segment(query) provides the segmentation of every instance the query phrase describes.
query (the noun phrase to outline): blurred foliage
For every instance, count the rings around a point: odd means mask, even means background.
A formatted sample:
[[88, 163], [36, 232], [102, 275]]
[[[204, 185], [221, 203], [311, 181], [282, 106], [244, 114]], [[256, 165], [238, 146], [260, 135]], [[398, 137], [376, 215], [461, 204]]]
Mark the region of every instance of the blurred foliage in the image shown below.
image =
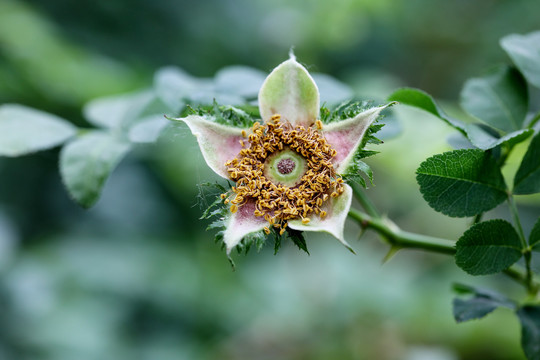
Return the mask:
[[[521, 359], [518, 324], [508, 311], [500, 310], [482, 323], [454, 324], [450, 308], [452, 295], [448, 283], [466, 278], [450, 259], [404, 252], [383, 267], [379, 263], [385, 251], [369, 236], [353, 246], [359, 255], [353, 256], [328, 238], [311, 238], [309, 257], [289, 246], [276, 258], [268, 246], [260, 254], [238, 259], [238, 271], [231, 272], [224, 254], [213, 244], [198, 217], [196, 184], [214, 178], [205, 166], [194, 141], [183, 128], [170, 128], [159, 143], [137, 146], [108, 181], [100, 202], [86, 212], [70, 201], [57, 175], [58, 153], [55, 149], [18, 159], [0, 158], [0, 358], [13, 359], [334, 359]], [[348, 83], [359, 97], [385, 98], [395, 87], [404, 84], [425, 89], [436, 97], [454, 99], [465, 78], [478, 75], [489, 64], [506, 61], [496, 42], [505, 34], [535, 31], [540, 3], [527, 0], [438, 1], [416, 0], [401, 2], [388, 0], [290, 1], [213, 0], [194, 2], [185, 0], [81, 1], [57, 0], [0, 0], [0, 103], [16, 102], [54, 113], [80, 126], [90, 126], [92, 116], [81, 112], [82, 105], [95, 98], [150, 87], [155, 68], [172, 64], [197, 77], [209, 78], [225, 66], [240, 64], [260, 69], [265, 73], [284, 59], [291, 45], [311, 71], [328, 73]], [[425, 157], [450, 149], [445, 140], [451, 130], [423, 113], [402, 107], [396, 111], [405, 133], [379, 147], [381, 154], [368, 161], [374, 170], [376, 186], [368, 191], [377, 204], [404, 229], [457, 239], [466, 227], [466, 220], [452, 221], [432, 211], [415, 188], [414, 171]], [[531, 229], [538, 213], [538, 198], [521, 207], [526, 232]], [[494, 286], [491, 278], [479, 278], [474, 284]], [[502, 209], [496, 209], [491, 217], [510, 217]], [[459, 112], [453, 103], [444, 103], [450, 112]], [[357, 229], [349, 227], [349, 238], [357, 237]], [[502, 280], [502, 286], [518, 291]]]

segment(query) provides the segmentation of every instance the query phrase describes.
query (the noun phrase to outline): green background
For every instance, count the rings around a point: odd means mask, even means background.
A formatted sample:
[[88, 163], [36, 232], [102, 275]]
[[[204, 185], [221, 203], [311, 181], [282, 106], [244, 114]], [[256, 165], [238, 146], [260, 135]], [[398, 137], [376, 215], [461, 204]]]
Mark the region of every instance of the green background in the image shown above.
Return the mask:
[[[386, 249], [370, 231], [357, 241], [360, 230], [353, 222], [346, 227], [346, 237], [358, 255], [353, 255], [328, 235], [308, 235], [309, 256], [287, 243], [276, 257], [271, 245], [245, 256], [235, 256], [237, 271], [231, 270], [224, 252], [212, 241], [213, 235], [204, 231], [207, 223], [198, 219], [202, 211], [197, 199], [198, 183], [215, 180], [190, 134], [186, 131], [165, 136], [156, 144], [139, 146], [123, 161], [106, 184], [102, 197], [94, 208], [84, 211], [69, 199], [58, 174], [58, 149], [19, 158], [0, 158], [0, 359], [394, 359], [398, 360], [521, 359], [519, 324], [510, 311], [498, 310], [483, 321], [456, 325], [451, 314], [452, 282], [491, 286], [521, 298], [523, 291], [500, 276], [472, 278], [457, 268], [450, 257], [403, 251], [382, 266]], [[208, 1], [138, 0], [126, 1], [0, 0], [0, 103], [19, 103], [63, 116], [79, 126], [89, 127], [82, 115], [82, 105], [96, 97], [137, 90], [151, 85], [153, 73], [162, 66], [175, 65], [197, 77], [211, 77], [222, 67], [241, 63], [268, 72], [285, 59], [291, 47], [310, 71], [330, 74], [350, 86], [359, 97], [383, 99], [399, 86], [416, 86], [434, 95], [450, 114], [461, 114], [457, 104], [459, 90], [467, 78], [480, 75], [490, 66], [509, 62], [497, 41], [506, 34], [536, 31], [540, 3], [533, 1], [470, 1], [386, 0], [286, 1], [212, 0]], [[426, 157], [450, 149], [445, 139], [453, 130], [432, 116], [402, 106], [394, 107], [403, 133], [374, 148], [382, 153], [367, 160], [374, 170], [375, 186], [367, 191], [375, 203], [403, 229], [456, 240], [464, 232], [470, 220], [448, 218], [433, 211], [423, 200], [415, 181], [415, 170]], [[527, 234], [539, 214], [540, 197], [517, 198]], [[511, 161], [504, 175], [509, 182], [519, 163]], [[486, 217], [510, 218], [503, 206]], [[518, 147], [516, 153], [523, 155], [528, 141]], [[539, 99], [535, 89], [530, 99]]]

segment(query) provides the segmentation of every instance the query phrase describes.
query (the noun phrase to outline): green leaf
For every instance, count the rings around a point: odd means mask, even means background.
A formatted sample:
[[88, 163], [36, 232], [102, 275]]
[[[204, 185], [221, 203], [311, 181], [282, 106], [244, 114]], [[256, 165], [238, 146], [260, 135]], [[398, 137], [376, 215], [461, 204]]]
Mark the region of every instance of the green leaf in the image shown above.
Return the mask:
[[149, 116], [142, 119], [135, 125], [131, 128], [128, 134], [130, 141], [136, 143], [151, 143], [155, 142], [166, 127], [169, 123], [169, 121], [161, 115], [156, 115], [152, 116]]
[[309, 256], [309, 250], [308, 252], [306, 241], [303, 235], [302, 231], [295, 230], [291, 228], [287, 228], [287, 229], [286, 233], [288, 238], [290, 238], [293, 243], [301, 250], [305, 251]]
[[466, 124], [465, 129], [468, 138], [473, 145], [478, 148], [484, 150], [488, 150], [496, 147], [502, 144], [516, 144], [525, 140], [534, 132], [532, 129], [525, 129], [512, 132], [500, 137], [495, 130], [488, 127], [488, 126], [476, 124]]
[[495, 207], [506, 199], [506, 187], [500, 170], [496, 162], [489, 154], [477, 149], [463, 149], [448, 152], [430, 157], [421, 164], [417, 170], [417, 181], [420, 186], [420, 190], [424, 198], [433, 209], [449, 216], [456, 217], [463, 217], [472, 216], [489, 210]]
[[463, 294], [469, 294], [473, 296], [467, 299], [455, 298], [453, 302], [453, 314], [455, 319], [458, 323], [474, 319], [479, 319], [490, 313], [498, 307], [506, 307], [515, 310], [516, 304], [497, 292], [486, 289], [477, 288], [461, 284], [455, 284], [453, 289], [457, 292]]
[[215, 74], [215, 80], [216, 93], [235, 94], [245, 98], [256, 99], [258, 92], [262, 85], [265, 79], [267, 74], [259, 70], [245, 66], [230, 66], [222, 69]]
[[60, 170], [63, 181], [71, 196], [82, 206], [86, 208], [91, 207], [98, 199], [105, 181], [118, 163], [129, 150], [129, 144], [124, 140], [118, 138], [108, 133], [99, 132], [95, 131], [87, 134], [67, 144], [62, 150], [60, 158]]
[[[92, 124], [102, 128], [112, 129], [119, 128], [128, 129], [142, 117], [154, 114], [158, 114], [163, 115], [168, 109], [161, 101], [156, 98], [152, 91], [143, 91], [135, 93], [110, 96], [96, 99], [87, 103], [83, 109], [83, 113], [86, 119]], [[151, 108], [150, 113], [146, 112], [147, 108]]]
[[326, 74], [318, 73], [311, 73], [312, 76], [319, 90], [320, 94], [320, 103], [329, 105], [334, 104], [338, 104], [348, 100], [354, 97], [354, 93], [349, 85], [341, 82], [335, 78]]
[[478, 78], [469, 79], [465, 84], [461, 92], [460, 98], [460, 104], [465, 111], [493, 127], [506, 132], [511, 132], [521, 129], [527, 113], [528, 105], [528, 94], [526, 82], [520, 72], [513, 68], [504, 66], [498, 68], [488, 75]]
[[77, 128], [67, 121], [61, 118], [47, 113], [23, 106], [14, 104], [7, 104], [0, 106], [0, 156], [16, 157], [34, 152], [51, 148], [60, 145], [76, 134]]
[[513, 193], [522, 195], [525, 194], [531, 194], [540, 192], [540, 132], [533, 137], [533, 138], [515, 176]]
[[522, 347], [528, 360], [536, 360], [540, 359], [540, 306], [527, 305], [521, 308], [516, 312], [520, 321], [522, 329], [521, 340]]
[[496, 219], [480, 223], [474, 225], [465, 232], [456, 244], [456, 252], [455, 256], [456, 264], [463, 270], [472, 275], [486, 275], [500, 272], [518, 261], [522, 255], [521, 244], [518, 234], [510, 223], [504, 220]]
[[441, 119], [448, 124], [464, 134], [465, 134], [465, 124], [462, 122], [449, 116], [438, 106], [430, 95], [421, 90], [410, 88], [402, 88], [397, 90], [389, 96], [388, 101], [397, 101], [403, 104], [415, 107], [428, 112]]
[[525, 35], [511, 34], [501, 39], [500, 43], [502, 47], [507, 53], [519, 69], [525, 76], [528, 81], [533, 85], [540, 88], [540, 31], [536, 31]]
[[533, 251], [537, 251], [540, 252], [540, 217], [539, 217], [532, 229], [530, 234], [529, 237], [529, 245], [531, 246]]

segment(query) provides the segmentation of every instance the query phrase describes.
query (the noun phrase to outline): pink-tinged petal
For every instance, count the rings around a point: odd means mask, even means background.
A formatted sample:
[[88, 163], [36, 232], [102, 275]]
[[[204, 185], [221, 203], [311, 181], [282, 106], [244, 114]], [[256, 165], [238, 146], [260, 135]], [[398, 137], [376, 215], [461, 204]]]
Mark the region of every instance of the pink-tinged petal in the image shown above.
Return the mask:
[[395, 103], [390, 103], [386, 105], [369, 109], [359, 114], [353, 118], [329, 124], [323, 126], [323, 133], [328, 143], [338, 152], [333, 160], [336, 172], [340, 174], [344, 172], [352, 161], [354, 154], [361, 142], [364, 136], [366, 131], [369, 127], [377, 118], [382, 110]]
[[305, 68], [297, 62], [293, 54], [291, 52], [290, 59], [284, 62], [274, 69], [268, 76], [262, 86], [259, 93], [259, 107], [261, 116], [264, 121], [268, 121], [271, 116], [275, 114], [279, 114], [286, 120], [290, 122], [293, 126], [300, 125], [307, 127], [315, 122], [318, 117], [319, 111], [319, 91], [314, 81]]
[[322, 219], [317, 215], [313, 214], [310, 218], [310, 222], [307, 224], [303, 224], [301, 220], [292, 220], [287, 223], [289, 227], [296, 230], [307, 231], [320, 231], [329, 233], [335, 237], [352, 252], [354, 252], [345, 239], [343, 233], [345, 221], [348, 215], [352, 200], [352, 190], [350, 186], [344, 183], [344, 192], [339, 196], [335, 198], [331, 198], [323, 204], [322, 209], [327, 212], [326, 217]]
[[228, 160], [231, 160], [237, 156], [242, 148], [240, 141], [242, 138], [242, 130], [249, 131], [249, 129], [242, 129], [223, 125], [207, 120], [200, 116], [195, 115], [191, 115], [185, 118], [171, 119], [172, 120], [182, 121], [186, 123], [197, 140], [204, 158], [209, 167], [220, 176], [229, 179], [228, 173], [224, 163]]
[[223, 240], [226, 245], [227, 253], [230, 254], [231, 250], [247, 235], [253, 232], [260, 231], [266, 226], [268, 226], [268, 222], [262, 217], [257, 217], [254, 215], [255, 207], [255, 202], [251, 199], [238, 208], [238, 210], [229, 217]]

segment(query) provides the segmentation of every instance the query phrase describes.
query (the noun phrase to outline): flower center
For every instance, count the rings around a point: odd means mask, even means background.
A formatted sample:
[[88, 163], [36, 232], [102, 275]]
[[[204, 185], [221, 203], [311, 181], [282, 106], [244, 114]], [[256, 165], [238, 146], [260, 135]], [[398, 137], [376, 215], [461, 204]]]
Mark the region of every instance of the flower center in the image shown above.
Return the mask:
[[277, 168], [278, 172], [284, 175], [291, 173], [295, 168], [296, 167], [296, 163], [292, 160], [289, 158], [284, 158], [286, 159], [281, 159], [277, 165]]
[[[289, 122], [280, 122], [280, 115], [274, 115], [268, 123], [262, 125], [255, 123], [250, 134], [243, 133], [248, 141], [240, 140], [242, 149], [236, 158], [225, 163], [231, 179], [237, 183], [232, 189], [232, 194], [222, 194], [225, 203], [231, 203], [231, 212], [235, 212], [247, 202], [255, 202], [254, 215], [265, 218], [271, 226], [280, 228], [280, 234], [284, 233], [288, 220], [300, 218], [305, 225], [310, 221], [310, 216], [314, 213], [324, 219], [326, 215], [323, 204], [331, 197], [337, 197], [344, 192], [343, 181], [333, 168], [332, 159], [336, 154], [319, 130], [320, 126], [305, 127], [299, 126], [293, 127]], [[266, 227], [265, 232], [270, 233], [270, 228]]]
[[287, 147], [270, 155], [265, 159], [264, 176], [273, 183], [277, 185], [284, 185], [289, 187], [293, 187], [301, 182], [302, 178], [306, 171], [306, 160], [299, 154]]

